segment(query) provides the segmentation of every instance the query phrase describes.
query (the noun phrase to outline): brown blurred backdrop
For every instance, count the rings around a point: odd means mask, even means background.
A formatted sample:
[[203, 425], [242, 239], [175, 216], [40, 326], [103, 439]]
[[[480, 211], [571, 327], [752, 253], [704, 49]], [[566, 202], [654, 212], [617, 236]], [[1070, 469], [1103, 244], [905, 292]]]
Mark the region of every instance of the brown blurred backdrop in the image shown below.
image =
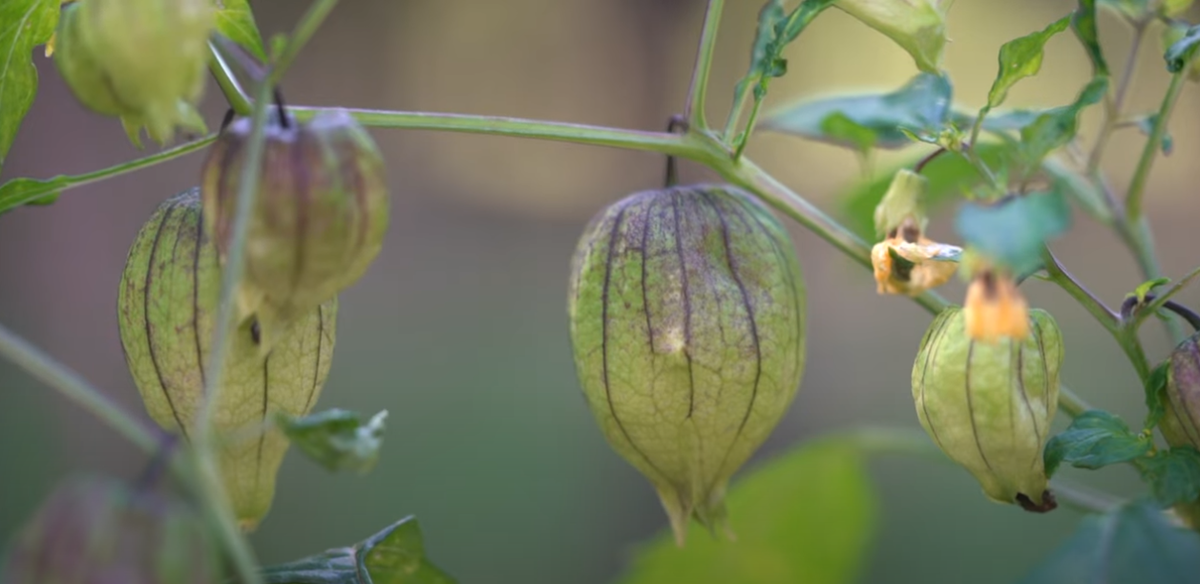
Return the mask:
[[[660, 182], [663, 160], [656, 155], [507, 138], [408, 131], [375, 131], [388, 160], [395, 207], [385, 249], [364, 280], [343, 294], [336, 359], [319, 408], [389, 409], [388, 432], [379, 467], [367, 478], [329, 474], [294, 454], [285, 461], [273, 510], [253, 540], [263, 562], [279, 562], [356, 541], [408, 513], [421, 519], [432, 558], [466, 583], [602, 583], [618, 575], [632, 547], [666, 526], [649, 485], [607, 448], [578, 391], [567, 336], [565, 305], [568, 260], [585, 221], [602, 205]], [[347, 0], [338, 7], [286, 79], [285, 94], [291, 103], [508, 115], [658, 130], [682, 106], [703, 10], [703, 0]], [[66, 193], [55, 206], [25, 208], [0, 216], [0, 321], [47, 350], [141, 415], [142, 409], [121, 354], [115, 319], [116, 290], [126, 253], [139, 227], [165, 197], [196, 184], [200, 154]], [[813, 235], [793, 227], [809, 287], [809, 364], [799, 398], [759, 457], [831, 429], [869, 422], [917, 427], [907, 383], [912, 359], [930, 316], [902, 298], [876, 296], [870, 275]], [[872, 464], [884, 510], [863, 582], [1009, 583], [1072, 529], [1080, 515], [1066, 508], [1042, 517], [987, 502], [965, 470], [921, 461], [893, 459]], [[132, 477], [146, 461], [140, 452], [8, 363], [0, 363], [0, 541], [6, 540], [59, 478], [78, 468]], [[835, 10], [827, 13], [788, 50], [790, 74], [772, 85], [768, 107], [838, 90], [893, 89], [916, 73], [910, 58], [883, 37]], [[41, 90], [3, 171], [3, 178], [85, 172], [139, 156], [115, 121], [84, 112], [38, 49]], [[960, 104], [978, 108], [996, 71], [996, 51], [1003, 42], [1037, 29], [1074, 8], [1069, 0], [957, 0], [951, 11], [947, 62]], [[1175, 277], [1199, 263], [1195, 183], [1200, 176], [1200, 91], [1189, 85], [1171, 123], [1176, 151], [1156, 164], [1148, 198], [1164, 271]], [[1047, 284], [1031, 280], [1025, 287], [1033, 303], [1056, 313], [1068, 344], [1064, 380], [1092, 402], [1137, 422], [1142, 418], [1140, 389], [1119, 351], [1085, 312]], [[747, 154], [825, 209], [837, 211], [836, 195], [861, 177], [853, 153], [784, 136], [759, 134]], [[1117, 238], [1076, 214], [1076, 230], [1053, 246], [1069, 268], [1112, 305], [1141, 280]], [[1084, 54], [1069, 31], [1050, 41], [1042, 74], [1015, 87], [1007, 105], [1052, 106], [1071, 101], [1091, 73]], [[760, 1], [729, 1], [712, 78], [709, 118], [723, 120], [734, 82], [743, 73]], [[1156, 109], [1167, 82], [1157, 36], [1146, 39], [1130, 107]], [[1144, 139], [1131, 131], [1118, 134], [1105, 160], [1115, 186], [1126, 185]], [[289, 30], [307, 3], [255, 2], [265, 34]], [[1093, 473], [1064, 471], [1063, 476], [1135, 495], [1138, 482], [1125, 468]], [[1100, 29], [1115, 69], [1128, 49], [1130, 32], [1106, 13]], [[211, 86], [203, 110], [214, 128], [225, 107]], [[1169, 345], [1153, 325], [1145, 335], [1152, 358], [1161, 358]], [[932, 227], [936, 236], [953, 239], [946, 214]], [[1094, 136], [1099, 107], [1084, 115], [1086, 136]], [[685, 180], [709, 180], [705, 171], [685, 164]], [[1194, 306], [1200, 299], [1195, 288], [1181, 298]], [[881, 156], [877, 169], [900, 159]], [[961, 298], [960, 284], [944, 292]]]

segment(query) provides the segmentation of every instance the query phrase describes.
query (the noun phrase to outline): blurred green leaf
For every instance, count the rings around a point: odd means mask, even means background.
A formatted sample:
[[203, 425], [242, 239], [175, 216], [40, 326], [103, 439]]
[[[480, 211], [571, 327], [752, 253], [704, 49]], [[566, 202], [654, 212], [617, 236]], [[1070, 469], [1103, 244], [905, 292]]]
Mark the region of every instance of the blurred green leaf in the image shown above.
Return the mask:
[[428, 561], [425, 555], [423, 539], [417, 520], [410, 516], [399, 521], [352, 547], [331, 549], [319, 554], [289, 563], [264, 568], [262, 573], [264, 584], [454, 584], [455, 580]]
[[963, 203], [956, 217], [955, 226], [960, 237], [976, 250], [1019, 273], [1027, 273], [1035, 270], [1041, 265], [1043, 244], [1047, 241], [1066, 231], [1070, 225], [1070, 208], [1064, 195], [1058, 190], [1010, 197], [996, 204]]
[[257, 26], [248, 0], [214, 0], [218, 8], [216, 23], [217, 31], [248, 51], [261, 61], [265, 62], [267, 58], [263, 45], [262, 38]]
[[1044, 44], [1053, 36], [1063, 31], [1068, 27], [1071, 17], [1067, 16], [1052, 23], [1044, 29], [1005, 43], [1001, 48], [999, 54], [999, 72], [989, 92], [987, 107], [990, 109], [998, 106], [1006, 99], [1008, 90], [1021, 79], [1035, 75], [1039, 72], [1043, 59]]
[[1200, 43], [1200, 25], [1195, 25], [1188, 29], [1182, 38], [1172, 44], [1166, 51], [1164, 57], [1166, 61], [1168, 71], [1172, 73], [1177, 73], [1183, 70], [1192, 59], [1196, 53], [1197, 47]]
[[839, 143], [850, 145], [854, 150], [865, 153], [869, 151], [876, 141], [876, 134], [871, 128], [861, 125], [841, 112], [837, 112], [827, 117], [822, 121], [820, 130], [832, 141]]
[[[1153, 134], [1153, 129], [1158, 117], [1158, 113], [1141, 116], [1137, 118], [1136, 123], [1138, 128], [1147, 138]], [[1170, 155], [1173, 149], [1173, 138], [1165, 128], [1161, 141], [1161, 150], [1164, 155]]]
[[787, 106], [766, 117], [759, 126], [765, 129], [859, 149], [865, 140], [865, 132], [860, 131], [851, 136], [833, 134], [828, 127], [828, 121], [843, 119], [869, 131], [873, 134], [871, 146], [883, 148], [899, 148], [913, 143], [901, 129], [914, 132], [935, 134], [944, 127], [949, 117], [952, 89], [949, 80], [943, 76], [921, 73], [892, 93], [851, 95], [812, 100]]
[[1042, 113], [1031, 123], [1020, 130], [1023, 158], [1028, 168], [1034, 168], [1052, 151], [1069, 143], [1074, 137], [1077, 131], [1079, 114], [1083, 109], [1100, 101], [1107, 91], [1108, 81], [1104, 76], [1092, 80], [1081, 92], [1075, 101], [1071, 104], [1050, 109]]
[[1145, 402], [1147, 409], [1147, 415], [1144, 425], [1144, 430], [1150, 430], [1157, 426], [1165, 414], [1165, 408], [1164, 401], [1166, 397], [1164, 393], [1167, 385], [1169, 361], [1164, 361], [1153, 369], [1144, 386]]
[[[1109, 75], [1109, 70], [1100, 44], [1096, 19], [1096, 0], [1079, 0], [1078, 7], [1071, 18], [1071, 27], [1077, 37], [1083, 45], [1092, 63], [1094, 77]], [[1135, 3], [1144, 4], [1146, 0], [1116, 0], [1121, 3]], [[1112, 3], [1112, 0], [1099, 0], [1103, 3]]]
[[946, 32], [946, 13], [951, 3], [943, 0], [838, 0], [836, 7], [886, 36], [910, 54], [919, 70], [929, 73], [940, 73], [945, 45], [948, 40]]
[[1109, 412], [1098, 410], [1089, 410], [1074, 419], [1067, 429], [1051, 438], [1047, 443], [1044, 452], [1044, 462], [1047, 475], [1052, 475], [1063, 462], [1079, 468], [1095, 469], [1114, 464], [1131, 461], [1148, 453], [1153, 445], [1151, 441], [1133, 433], [1124, 421]]
[[[997, 112], [990, 112], [981, 124], [982, 129], [995, 133], [1001, 133], [1020, 129], [1030, 124], [1046, 110], [1016, 109]], [[974, 123], [976, 114], [954, 109], [950, 116], [951, 121], [958, 127], [968, 127]]]
[[1178, 16], [1189, 9], [1193, 3], [1194, 0], [1163, 0], [1161, 6], [1161, 12], [1171, 19]]
[[693, 522], [685, 548], [679, 548], [667, 532], [639, 551], [626, 576], [620, 580], [625, 584], [773, 584], [781, 582], [812, 584], [841, 584], [854, 582], [863, 570], [863, 559], [874, 529], [875, 502], [862, 451], [845, 442], [832, 439], [806, 444], [764, 464], [734, 485], [727, 499], [731, 525], [737, 536], [736, 542], [721, 542]]
[[63, 190], [72, 184], [70, 177], [60, 175], [46, 180], [42, 180], [26, 178], [16, 178], [9, 181], [0, 186], [0, 214], [13, 208], [25, 205], [47, 205], [55, 202]]
[[1190, 447], [1173, 447], [1168, 451], [1160, 451], [1151, 456], [1146, 456], [1135, 461], [1144, 479], [1149, 483], [1156, 499], [1164, 508], [1179, 503], [1191, 502], [1200, 498], [1200, 452]]
[[14, 141], [20, 126], [36, 95], [38, 80], [37, 70], [32, 61], [32, 52], [35, 47], [46, 43], [54, 32], [60, 12], [60, 0], [3, 0], [0, 4], [0, 171], [2, 171], [8, 153]]
[[1089, 515], [1083, 519], [1074, 534], [1022, 580], [1020, 584], [1194, 584], [1200, 571], [1200, 534], [1170, 524], [1160, 510], [1143, 502], [1132, 502], [1100, 515]]
[[377, 461], [384, 431], [384, 420], [387, 415], [386, 410], [378, 413], [364, 425], [357, 413], [339, 409], [334, 409], [304, 417], [296, 418], [279, 412], [276, 417], [277, 424], [291, 442], [309, 457], [330, 471], [348, 470], [363, 473], [370, 471]]

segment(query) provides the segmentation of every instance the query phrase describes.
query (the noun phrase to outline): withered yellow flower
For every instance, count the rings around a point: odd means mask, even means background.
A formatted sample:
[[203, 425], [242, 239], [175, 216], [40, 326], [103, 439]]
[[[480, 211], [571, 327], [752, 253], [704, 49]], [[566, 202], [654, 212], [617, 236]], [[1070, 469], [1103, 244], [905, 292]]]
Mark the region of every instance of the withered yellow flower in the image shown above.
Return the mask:
[[1029, 336], [1029, 310], [1027, 302], [1017, 287], [1015, 280], [1008, 274], [999, 273], [990, 269], [983, 269], [976, 274], [969, 285], [964, 305], [965, 329], [971, 339], [994, 344], [1004, 337], [1022, 341]]
[[871, 255], [878, 294], [904, 294], [915, 296], [929, 289], [943, 285], [952, 277], [958, 266], [957, 262], [936, 259], [954, 248], [931, 240], [922, 234], [915, 220], [908, 218], [900, 226], [888, 233], [887, 238], [873, 247]]

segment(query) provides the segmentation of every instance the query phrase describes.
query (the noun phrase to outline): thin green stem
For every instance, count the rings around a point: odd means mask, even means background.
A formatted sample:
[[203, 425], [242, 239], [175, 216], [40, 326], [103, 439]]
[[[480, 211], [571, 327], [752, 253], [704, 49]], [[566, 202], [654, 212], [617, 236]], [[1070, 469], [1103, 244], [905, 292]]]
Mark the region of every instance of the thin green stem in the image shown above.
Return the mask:
[[1126, 197], [1126, 216], [1131, 224], [1136, 225], [1142, 217], [1144, 192], [1154, 162], [1161, 147], [1161, 143], [1166, 127], [1186, 81], [1186, 70], [1173, 75], [1167, 92], [1160, 107], [1152, 129], [1143, 149]]
[[701, 131], [708, 130], [708, 125], [706, 115], [706, 97], [712, 61], [716, 43], [718, 31], [724, 8], [724, 0], [709, 0], [706, 11], [690, 87], [689, 94], [684, 113], [690, 127]]
[[43, 180], [15, 178], [0, 187], [0, 213], [16, 207], [31, 203], [73, 188], [97, 182], [153, 166], [200, 150], [211, 144], [215, 140], [216, 134], [211, 134], [199, 139], [138, 159], [91, 172], [75, 175], [61, 175]]
[[1105, 120], [1088, 159], [1087, 166], [1088, 174], [1095, 173], [1099, 168], [1102, 157], [1109, 140], [1119, 125], [1122, 116], [1124, 103], [1136, 71], [1137, 58], [1146, 28], [1146, 23], [1139, 21], [1134, 23], [1134, 30], [1130, 49], [1122, 72], [1119, 78], [1115, 96], [1111, 102], [1106, 100], [1106, 111]]
[[735, 162], [740, 159], [743, 152], [749, 142], [749, 138], [752, 132], [761, 108], [762, 100], [755, 100], [751, 107], [750, 113], [748, 118], [745, 132], [737, 142], [734, 157]]
[[23, 369], [35, 378], [53, 388], [125, 437], [148, 454], [154, 455], [161, 444], [153, 432], [76, 373], [0, 324], [0, 354]]
[[337, 4], [338, 0], [316, 0], [302, 17], [282, 53], [274, 62], [265, 84], [272, 87], [277, 85], [300, 51], [317, 31], [328, 15]]
[[1064, 385], [1060, 385], [1059, 392], [1058, 403], [1059, 409], [1073, 419], [1094, 408], [1077, 394]]
[[742, 81], [746, 84], [741, 90], [736, 92], [727, 119], [724, 129], [721, 135], [721, 139], [727, 143], [731, 141], [737, 131], [737, 127], [744, 109], [746, 100], [751, 94], [758, 81], [755, 79], [748, 78]]
[[1109, 333], [1115, 336], [1119, 335], [1120, 323], [1119, 316], [1089, 290], [1075, 279], [1062, 265], [1048, 247], [1043, 250], [1044, 265], [1051, 279], [1088, 311]]
[[238, 115], [250, 115], [253, 108], [249, 99], [239, 84], [229, 65], [214, 43], [209, 42], [210, 58], [209, 65], [210, 71], [230, 106]]
[[205, 368], [205, 399], [197, 416], [195, 438], [195, 467], [205, 498], [205, 511], [236, 568], [243, 584], [261, 584], [261, 579], [253, 553], [239, 529], [230, 508], [215, 461], [214, 416], [223, 388], [221, 381], [231, 331], [234, 327], [236, 298], [244, 271], [245, 250], [250, 216], [257, 197], [257, 187], [261, 168], [272, 85], [261, 82], [256, 98], [252, 118], [252, 129], [246, 147], [246, 160], [242, 167], [236, 206], [227, 253], [224, 257], [218, 311], [210, 356]]

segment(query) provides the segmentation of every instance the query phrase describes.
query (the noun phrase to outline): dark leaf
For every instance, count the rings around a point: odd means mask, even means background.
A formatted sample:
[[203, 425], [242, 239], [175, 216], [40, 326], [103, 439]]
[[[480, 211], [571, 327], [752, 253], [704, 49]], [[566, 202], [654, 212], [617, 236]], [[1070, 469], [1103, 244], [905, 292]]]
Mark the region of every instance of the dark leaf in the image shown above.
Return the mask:
[[261, 61], [265, 62], [267, 58], [264, 51], [262, 39], [249, 4], [248, 0], [217, 0], [217, 31], [239, 45]]
[[1178, 73], [1184, 69], [1193, 58], [1200, 43], [1200, 25], [1196, 25], [1188, 29], [1184, 36], [1169, 47], [1165, 53], [1164, 57], [1166, 61], [1168, 71], [1172, 73]]
[[[1071, 19], [1071, 27], [1077, 37], [1083, 45], [1093, 65], [1093, 77], [1108, 76], [1109, 72], [1099, 40], [1096, 19], [1096, 0], [1079, 0], [1078, 6]], [[1132, 0], [1143, 4], [1145, 0]], [[1121, 2], [1127, 2], [1130, 0], [1117, 0]], [[1103, 3], [1110, 0], [1099, 0]]]
[[1073, 535], [1020, 582], [1023, 584], [1194, 584], [1200, 574], [1200, 535], [1171, 524], [1160, 510], [1145, 502], [1132, 502], [1101, 515], [1090, 515], [1084, 518]]
[[988, 108], [998, 107], [1006, 98], [1008, 90], [1021, 79], [1035, 75], [1039, 72], [1043, 59], [1044, 44], [1053, 36], [1065, 30], [1069, 25], [1070, 17], [1066, 16], [1052, 23], [1044, 29], [1005, 43], [1001, 48], [999, 54], [999, 71], [988, 95]]
[[955, 224], [957, 232], [964, 241], [993, 260], [1007, 266], [1017, 273], [1029, 273], [1041, 265], [1043, 244], [1047, 241], [1066, 231], [1070, 225], [1070, 207], [1064, 195], [1058, 189], [1043, 193], [1032, 193], [1007, 199], [999, 203], [988, 205], [965, 203], [960, 207]]
[[36, 95], [38, 80], [37, 70], [32, 61], [33, 48], [46, 43], [53, 33], [59, 17], [61, 0], [2, 0], [0, 4], [0, 170], [2, 170], [9, 151], [14, 141], [20, 126]]
[[1164, 361], [1153, 369], [1144, 386], [1145, 403], [1148, 411], [1144, 426], [1144, 430], [1150, 430], [1157, 426], [1165, 414], [1165, 407], [1164, 402], [1167, 398], [1164, 394], [1168, 381], [1169, 361]]
[[334, 409], [300, 418], [295, 418], [282, 413], [277, 415], [276, 422], [288, 439], [309, 457], [331, 471], [348, 470], [365, 473], [373, 468], [377, 460], [384, 430], [384, 420], [388, 412], [382, 410], [364, 425], [357, 413], [338, 409]]
[[1110, 465], [1129, 461], [1143, 456], [1151, 450], [1152, 442], [1133, 433], [1122, 419], [1108, 412], [1100, 410], [1089, 410], [1074, 419], [1067, 429], [1049, 440], [1044, 451], [1044, 462], [1047, 475], [1051, 476], [1062, 462], [1081, 468], [1096, 469]]
[[1103, 77], [1094, 79], [1087, 85], [1072, 104], [1051, 109], [1044, 112], [1031, 123], [1020, 130], [1023, 157], [1028, 168], [1033, 168], [1052, 151], [1069, 143], [1074, 137], [1077, 131], [1078, 116], [1083, 109], [1100, 101], [1107, 91], [1108, 79]]
[[952, 90], [949, 80], [943, 76], [921, 73], [899, 89], [891, 93], [842, 96], [812, 100], [785, 107], [765, 118], [759, 125], [765, 129], [804, 137], [859, 149], [866, 134], [860, 131], [851, 138], [830, 132], [827, 125], [830, 118], [842, 118], [873, 133], [871, 146], [883, 148], [899, 148], [913, 143], [902, 130], [918, 133], [936, 134], [944, 127], [948, 119]]
[[773, 584], [781, 582], [812, 584], [851, 584], [862, 573], [864, 553], [868, 550], [874, 526], [875, 502], [862, 451], [844, 442], [833, 440], [808, 444], [771, 461], [749, 473], [732, 487], [728, 497], [729, 518], [737, 539], [735, 543], [719, 541], [693, 522], [685, 548], [679, 548], [667, 532], [638, 552], [627, 573], [620, 581], [626, 584]]
[[1167, 507], [1180, 503], [1196, 501], [1200, 496], [1200, 452], [1190, 447], [1176, 447], [1137, 460], [1136, 464], [1145, 480], [1150, 483], [1155, 498], [1162, 506]]
[[262, 573], [264, 584], [454, 584], [454, 579], [429, 562], [425, 555], [423, 540], [418, 522], [414, 517], [407, 517], [352, 547], [337, 548], [293, 562], [264, 568]]

